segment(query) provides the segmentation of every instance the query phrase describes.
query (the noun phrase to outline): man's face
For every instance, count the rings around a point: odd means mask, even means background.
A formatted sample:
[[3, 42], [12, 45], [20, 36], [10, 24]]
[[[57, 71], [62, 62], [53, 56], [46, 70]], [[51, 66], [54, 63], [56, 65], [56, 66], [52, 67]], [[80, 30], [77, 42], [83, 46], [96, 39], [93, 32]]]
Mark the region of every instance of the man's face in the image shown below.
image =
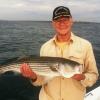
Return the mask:
[[71, 31], [71, 29], [73, 22], [71, 17], [66, 17], [68, 18], [62, 17], [56, 20], [54, 20], [52, 21], [54, 29], [58, 32], [56, 33], [60, 33], [58, 34], [62, 35], [66, 34]]

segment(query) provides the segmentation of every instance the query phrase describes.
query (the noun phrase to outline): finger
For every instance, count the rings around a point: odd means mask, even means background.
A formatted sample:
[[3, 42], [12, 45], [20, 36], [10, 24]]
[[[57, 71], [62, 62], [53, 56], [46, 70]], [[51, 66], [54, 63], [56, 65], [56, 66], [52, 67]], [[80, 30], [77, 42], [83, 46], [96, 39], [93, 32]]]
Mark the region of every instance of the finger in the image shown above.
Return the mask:
[[20, 70], [23, 74], [24, 73], [25, 67], [25, 63], [23, 63], [22, 65], [21, 63]]
[[29, 76], [33, 74], [32, 70], [31, 69], [27, 63], [24, 67], [24, 70], [27, 76], [28, 74]]
[[28, 76], [27, 73], [28, 75], [27, 69], [28, 71], [28, 65], [29, 64], [23, 63], [20, 68], [20, 70], [23, 76], [27, 77]]

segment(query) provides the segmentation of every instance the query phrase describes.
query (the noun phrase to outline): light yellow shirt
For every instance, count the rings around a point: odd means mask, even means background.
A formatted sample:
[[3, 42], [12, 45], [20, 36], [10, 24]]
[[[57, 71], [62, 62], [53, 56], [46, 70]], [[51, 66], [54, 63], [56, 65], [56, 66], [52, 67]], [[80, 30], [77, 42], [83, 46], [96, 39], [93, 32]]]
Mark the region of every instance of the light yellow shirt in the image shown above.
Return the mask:
[[69, 43], [60, 44], [60, 45], [55, 42], [56, 40], [56, 38], [55, 37], [51, 39], [44, 44], [42, 46], [40, 52], [40, 56], [48, 56], [57, 57], [61, 57], [73, 60], [79, 62], [81, 64], [83, 64], [82, 73], [86, 76], [85, 80], [79, 81], [75, 80], [71, 78], [56, 77], [52, 79], [52, 80], [47, 83], [45, 83], [45, 79], [42, 77], [38, 76], [38, 78], [34, 85], [42, 85], [42, 88], [39, 95], [39, 100], [83, 100], [86, 91], [86, 87], [91, 86], [95, 83], [98, 78], [98, 72], [95, 59], [93, 52], [92, 46], [90, 42], [77, 36], [75, 36], [72, 32], [71, 37], [71, 39]]

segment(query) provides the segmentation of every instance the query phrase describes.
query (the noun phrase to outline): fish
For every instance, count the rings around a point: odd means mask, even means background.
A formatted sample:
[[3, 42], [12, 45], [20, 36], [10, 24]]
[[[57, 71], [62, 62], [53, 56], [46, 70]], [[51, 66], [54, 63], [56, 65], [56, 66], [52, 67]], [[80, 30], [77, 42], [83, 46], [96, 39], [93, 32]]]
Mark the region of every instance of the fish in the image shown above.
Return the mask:
[[20, 70], [20, 68], [21, 64], [26, 63], [27, 63], [32, 70], [34, 72], [38, 75], [49, 77], [53, 77], [62, 76], [66, 78], [70, 78], [71, 77], [75, 74], [79, 74], [83, 72], [81, 71], [82, 65], [79, 63], [75, 61], [68, 59], [60, 57], [56, 57], [40, 56], [27, 56], [29, 57], [24, 57], [20, 58], [18, 57], [11, 59], [8, 60], [4, 63], [0, 64], [0, 74], [4, 73], [8, 71], [15, 71], [21, 73]]

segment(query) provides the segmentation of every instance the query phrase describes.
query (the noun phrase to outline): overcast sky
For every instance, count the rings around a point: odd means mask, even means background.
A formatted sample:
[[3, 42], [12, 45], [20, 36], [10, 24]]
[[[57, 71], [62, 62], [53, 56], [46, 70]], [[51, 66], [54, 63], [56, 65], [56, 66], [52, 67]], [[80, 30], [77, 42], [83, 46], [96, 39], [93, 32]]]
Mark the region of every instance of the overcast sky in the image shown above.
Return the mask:
[[100, 0], [0, 0], [0, 20], [51, 20], [52, 18], [52, 12], [55, 7], [60, 6], [65, 6], [70, 8], [72, 14], [75, 21], [89, 21], [94, 22], [92, 21], [100, 22]]

